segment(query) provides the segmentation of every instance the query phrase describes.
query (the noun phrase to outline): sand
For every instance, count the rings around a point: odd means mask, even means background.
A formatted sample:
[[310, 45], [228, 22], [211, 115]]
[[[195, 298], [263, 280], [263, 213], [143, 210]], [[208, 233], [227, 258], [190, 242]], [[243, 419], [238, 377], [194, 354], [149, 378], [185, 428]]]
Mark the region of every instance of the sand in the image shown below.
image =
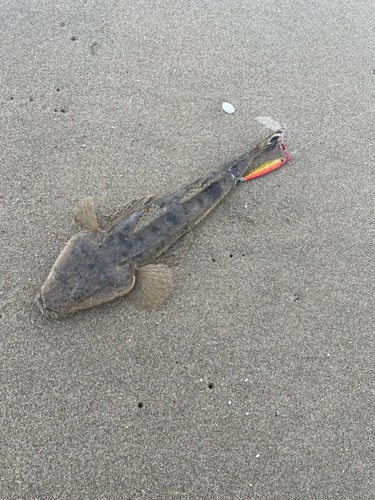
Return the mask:
[[[46, 2], [6, 2], [1, 8], [0, 72], [1, 76], [0, 281], [0, 400], [1, 410], [0, 499], [279, 499], [374, 499], [374, 475], [374, 159], [374, 14], [371, 2], [280, 3], [274, 2], [183, 2], [70, 1]], [[264, 115], [287, 125], [286, 145], [294, 160], [268, 175], [240, 185], [198, 226], [189, 252], [174, 270], [174, 291], [158, 311], [138, 313], [124, 298], [62, 319], [44, 318], [33, 300], [72, 232], [72, 209], [81, 198], [92, 196], [98, 215], [108, 214], [121, 202], [150, 193], [166, 195], [240, 154], [268, 133], [255, 118]], [[221, 103], [232, 103], [235, 113], [225, 114]]]

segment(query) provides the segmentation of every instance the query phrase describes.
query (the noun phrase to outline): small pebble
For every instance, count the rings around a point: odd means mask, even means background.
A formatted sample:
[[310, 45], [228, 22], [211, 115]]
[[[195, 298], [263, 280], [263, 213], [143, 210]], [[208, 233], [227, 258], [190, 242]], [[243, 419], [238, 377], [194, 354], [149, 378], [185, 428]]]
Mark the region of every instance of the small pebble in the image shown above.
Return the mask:
[[235, 109], [234, 108], [231, 104], [227, 102], [223, 102], [222, 105], [222, 109], [228, 114], [234, 113]]

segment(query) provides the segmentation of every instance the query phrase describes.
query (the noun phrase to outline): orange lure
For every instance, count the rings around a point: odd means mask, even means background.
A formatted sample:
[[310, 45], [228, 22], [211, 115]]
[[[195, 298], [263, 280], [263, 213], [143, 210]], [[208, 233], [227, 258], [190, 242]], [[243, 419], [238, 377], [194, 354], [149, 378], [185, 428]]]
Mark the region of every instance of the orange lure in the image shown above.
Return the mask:
[[279, 158], [272, 161], [267, 162], [259, 166], [250, 172], [248, 175], [241, 179], [242, 181], [246, 181], [257, 177], [263, 175], [276, 169], [284, 164], [290, 160], [283, 158]]
[[285, 158], [279, 158], [265, 163], [259, 166], [254, 169], [246, 176], [240, 179], [243, 182], [252, 179], [265, 174], [274, 170], [286, 163], [291, 161], [291, 157], [286, 150], [283, 141], [283, 137], [282, 135], [281, 146], [285, 154]]

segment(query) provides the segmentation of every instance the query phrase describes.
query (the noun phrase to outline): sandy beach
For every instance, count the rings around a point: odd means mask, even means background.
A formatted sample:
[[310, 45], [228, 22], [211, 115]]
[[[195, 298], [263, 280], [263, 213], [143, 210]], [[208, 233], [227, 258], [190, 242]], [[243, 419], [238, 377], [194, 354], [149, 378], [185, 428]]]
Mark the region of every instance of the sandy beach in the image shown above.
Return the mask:
[[[0, 498], [5, 500], [98, 499], [187, 499], [232, 500], [261, 499], [371, 500], [375, 497], [374, 466], [375, 385], [374, 380], [374, 308], [375, 172], [374, 157], [375, 59], [374, 14], [371, 2], [232, 2], [110, 1], [18, 2], [11, 0], [1, 6], [0, 263], [0, 405], [1, 413]], [[181, 262], [173, 268], [173, 292], [158, 310], [140, 313], [124, 298], [59, 319], [43, 316], [34, 299], [73, 232], [72, 212], [79, 200], [91, 196], [99, 219], [114, 212], [119, 203], [148, 194], [167, 195], [241, 154], [270, 133], [255, 119], [264, 115], [288, 126], [285, 141], [293, 161], [265, 176], [240, 184], [195, 228], [193, 241]], [[222, 102], [231, 103], [235, 113], [224, 113]]]

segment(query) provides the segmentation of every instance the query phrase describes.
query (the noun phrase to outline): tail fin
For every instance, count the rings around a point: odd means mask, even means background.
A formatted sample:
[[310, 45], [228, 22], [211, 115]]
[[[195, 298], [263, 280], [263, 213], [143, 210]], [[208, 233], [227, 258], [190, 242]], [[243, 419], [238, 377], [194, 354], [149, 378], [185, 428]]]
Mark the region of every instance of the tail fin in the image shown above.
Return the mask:
[[271, 150], [276, 148], [279, 144], [282, 139], [283, 131], [283, 129], [280, 129], [274, 132], [263, 140], [257, 145], [256, 149], [258, 149], [260, 154], [267, 151], [271, 151]]
[[282, 139], [283, 129], [279, 129], [267, 137], [262, 140], [248, 155], [248, 161], [244, 164], [238, 164], [237, 170], [235, 173], [232, 169], [232, 174], [239, 177], [245, 177], [252, 169], [252, 164], [255, 159], [263, 153], [275, 149], [280, 143]]

